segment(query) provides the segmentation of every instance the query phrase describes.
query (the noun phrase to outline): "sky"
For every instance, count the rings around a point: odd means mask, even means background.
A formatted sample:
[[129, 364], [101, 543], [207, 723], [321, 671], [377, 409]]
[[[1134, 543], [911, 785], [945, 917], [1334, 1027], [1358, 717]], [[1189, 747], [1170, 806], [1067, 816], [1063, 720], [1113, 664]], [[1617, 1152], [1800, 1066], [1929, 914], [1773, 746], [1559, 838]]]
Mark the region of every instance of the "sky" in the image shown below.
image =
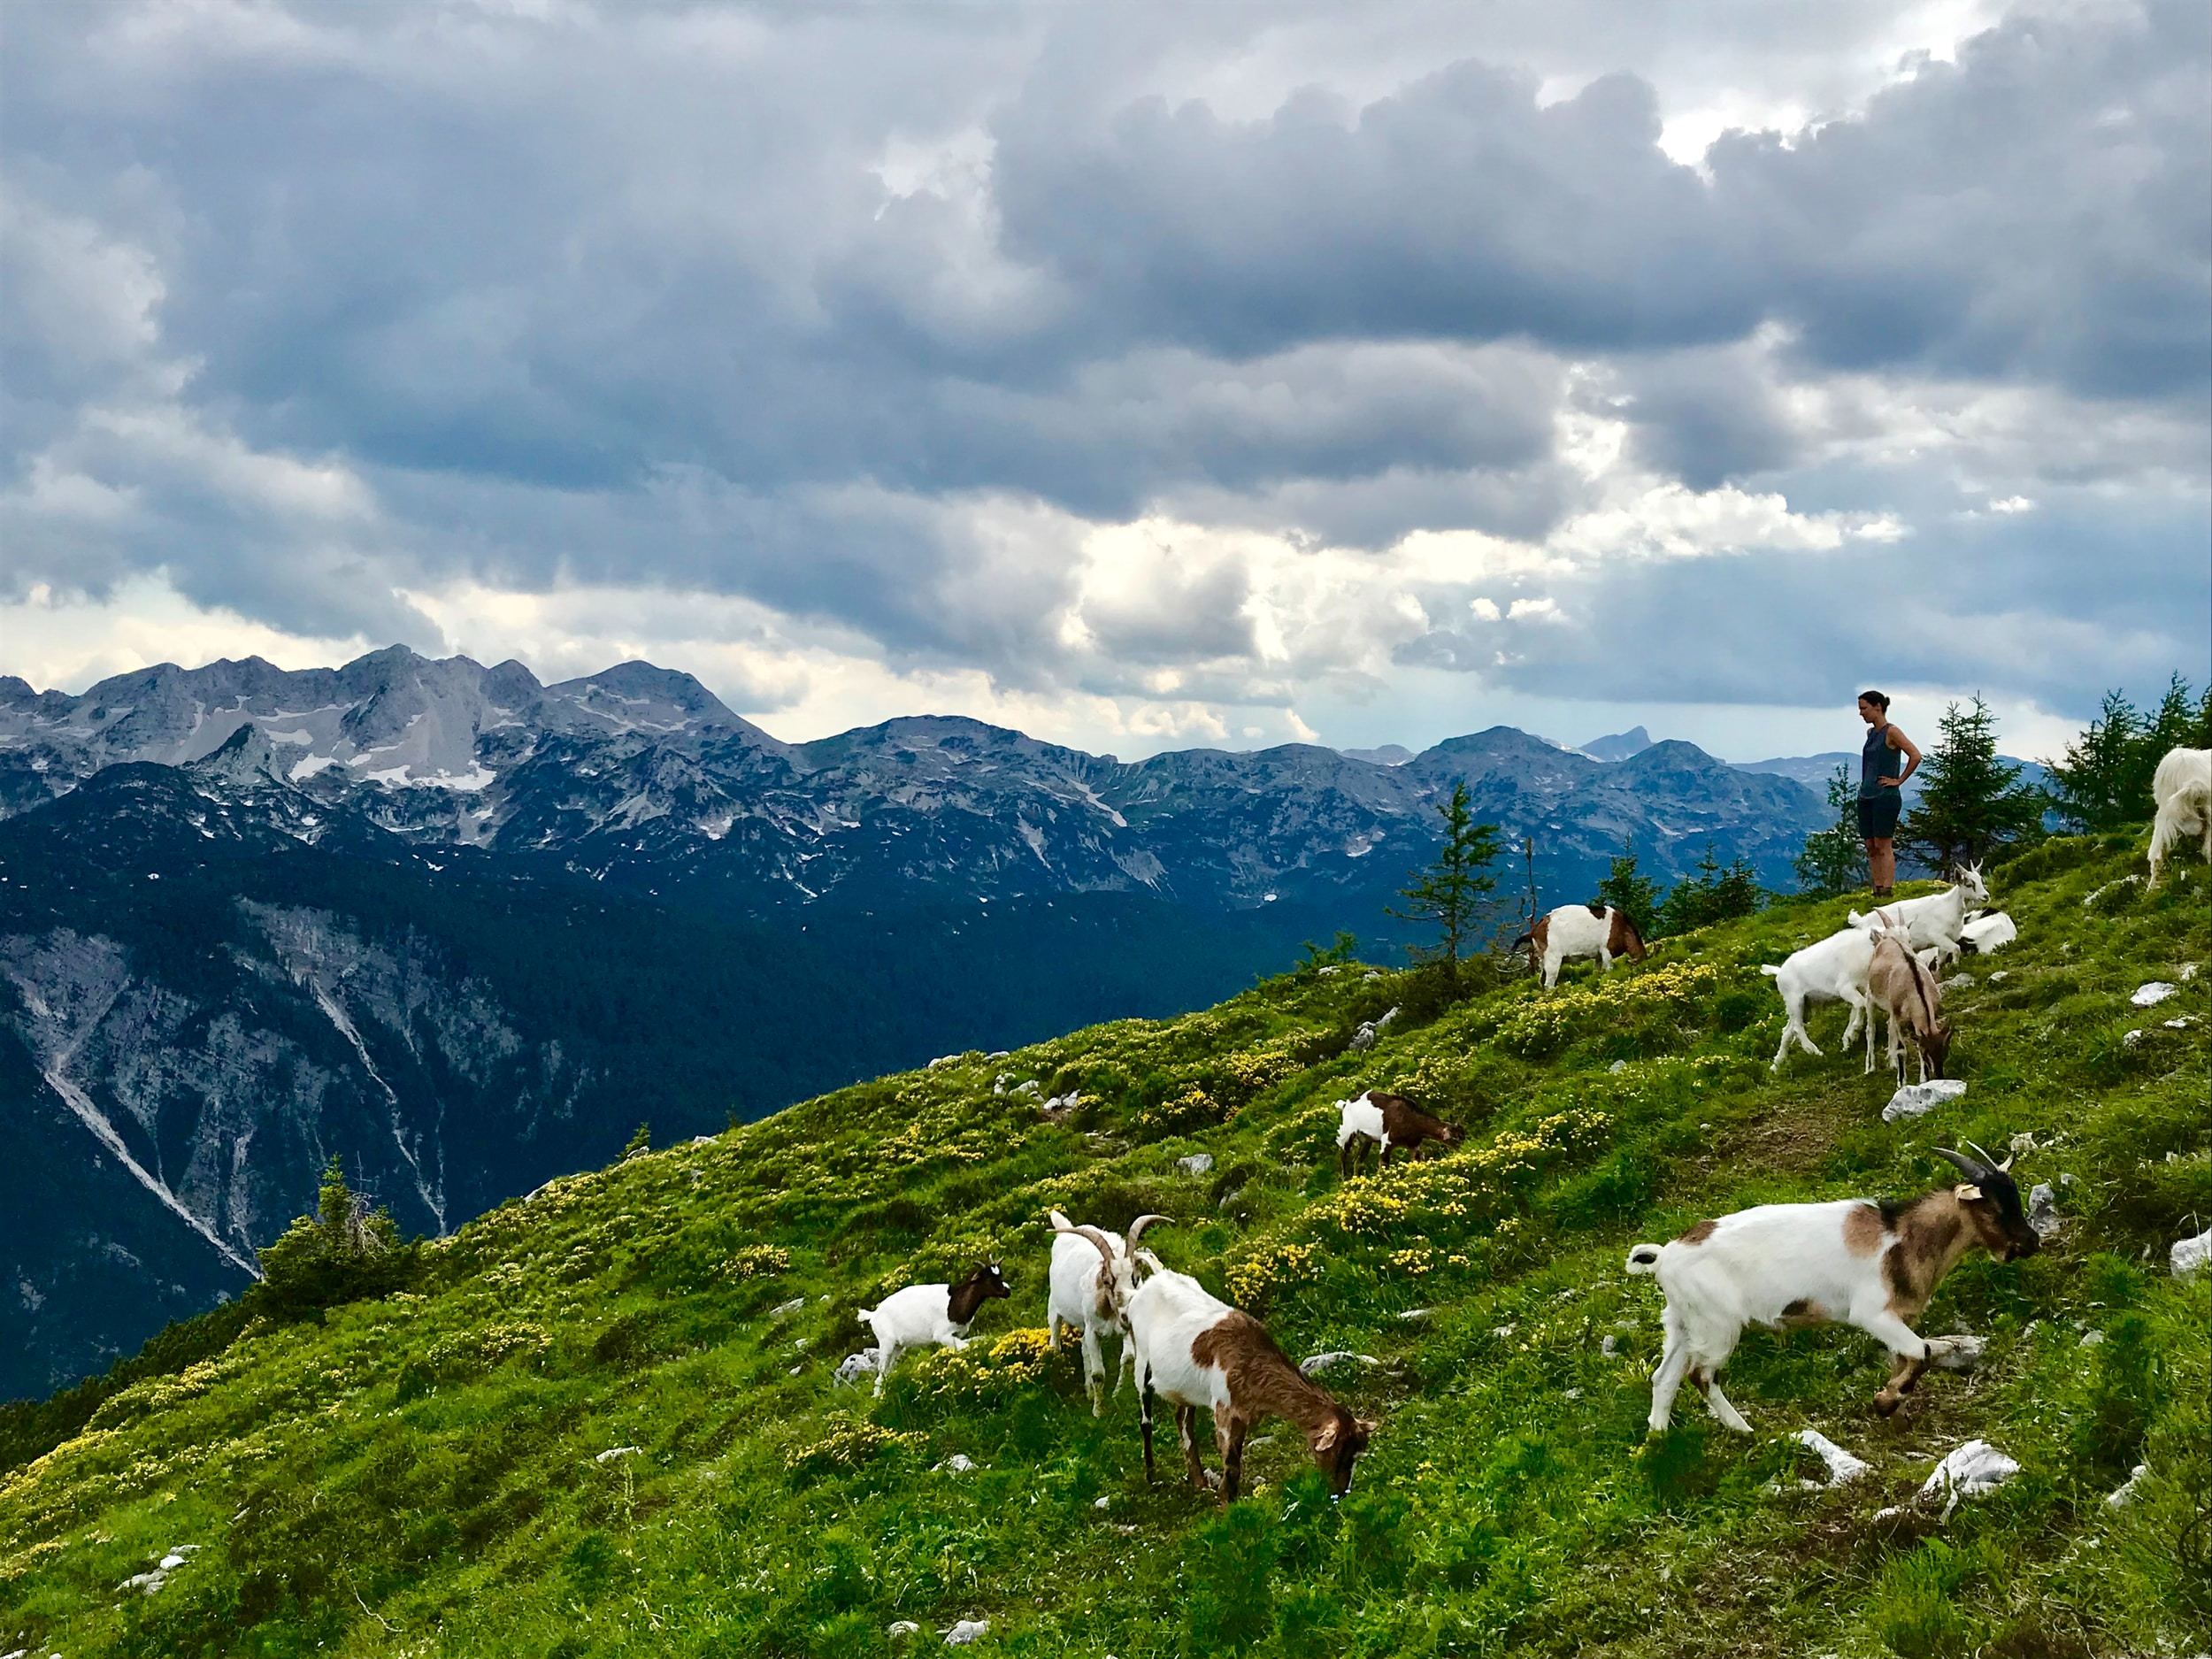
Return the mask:
[[1736, 759], [1856, 747], [1855, 692], [1877, 685], [1918, 736], [1949, 699], [1982, 692], [2013, 754], [2054, 753], [2111, 686], [2151, 697], [2172, 672], [2212, 678], [2212, 6], [1719, 0], [1324, 4], [706, 6], [643, 0], [157, 0], [9, 7], [0, 61], [0, 671], [69, 691], [144, 663], [257, 655], [303, 668], [394, 642], [569, 677], [634, 657], [694, 672], [734, 709], [793, 741], [912, 712], [964, 713], [1125, 757], [1190, 745], [1425, 743], [1502, 722], [1576, 743], [1637, 723]]

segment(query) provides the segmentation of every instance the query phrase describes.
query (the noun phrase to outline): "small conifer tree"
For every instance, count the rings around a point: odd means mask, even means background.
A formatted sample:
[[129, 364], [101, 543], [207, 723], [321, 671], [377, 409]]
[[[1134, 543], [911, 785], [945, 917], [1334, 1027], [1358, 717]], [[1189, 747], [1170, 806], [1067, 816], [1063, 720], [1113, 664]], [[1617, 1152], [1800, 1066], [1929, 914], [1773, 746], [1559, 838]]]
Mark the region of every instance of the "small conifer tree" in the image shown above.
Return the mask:
[[1839, 764], [1827, 784], [1826, 802], [1832, 817], [1830, 825], [1809, 834], [1794, 866], [1801, 892], [1831, 897], [1867, 885], [1870, 868], [1864, 845], [1858, 828], [1855, 811], [1856, 790], [1847, 767]]
[[1641, 934], [1651, 936], [1655, 926], [1659, 902], [1657, 882], [1640, 873], [1633, 845], [1624, 844], [1622, 854], [1612, 860], [1609, 874], [1598, 887], [1599, 902], [1629, 917]]
[[1434, 925], [1438, 934], [1436, 944], [1412, 948], [1417, 960], [1439, 969], [1448, 984], [1457, 985], [1462, 959], [1471, 948], [1484, 900], [1496, 887], [1486, 869], [1499, 855], [1498, 825], [1475, 823], [1463, 782], [1439, 809], [1445, 825], [1445, 839], [1435, 860], [1401, 892], [1406, 905], [1386, 911], [1399, 919]]
[[1987, 858], [1993, 852], [2039, 838], [2045, 801], [2040, 792], [2020, 782], [2020, 768], [1998, 757], [1995, 717], [1978, 693], [1969, 706], [1949, 704], [1940, 722], [1938, 739], [1926, 755], [1920, 797], [1899, 829], [1898, 842], [1938, 872]]
[[415, 1265], [414, 1250], [402, 1242], [393, 1217], [349, 1185], [340, 1159], [334, 1156], [326, 1164], [319, 1183], [316, 1214], [297, 1217], [279, 1238], [258, 1254], [264, 1281], [258, 1292], [273, 1310], [285, 1317], [319, 1317], [321, 1310], [349, 1301], [386, 1294], [407, 1283]]

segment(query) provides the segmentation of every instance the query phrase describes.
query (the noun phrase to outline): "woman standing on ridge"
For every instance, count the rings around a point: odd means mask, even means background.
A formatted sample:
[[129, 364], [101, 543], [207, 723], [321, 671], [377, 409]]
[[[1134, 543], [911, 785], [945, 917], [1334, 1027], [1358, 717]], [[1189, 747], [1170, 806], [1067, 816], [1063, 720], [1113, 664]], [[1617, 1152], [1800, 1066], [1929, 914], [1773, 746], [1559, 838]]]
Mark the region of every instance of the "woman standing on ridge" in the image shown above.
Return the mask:
[[1863, 692], [1856, 702], [1859, 716], [1870, 728], [1862, 749], [1862, 773], [1856, 806], [1860, 833], [1866, 845], [1874, 898], [1878, 902], [1893, 895], [1895, 872], [1893, 839], [1902, 809], [1901, 785], [1921, 765], [1922, 753], [1886, 716], [1891, 699], [1878, 690]]

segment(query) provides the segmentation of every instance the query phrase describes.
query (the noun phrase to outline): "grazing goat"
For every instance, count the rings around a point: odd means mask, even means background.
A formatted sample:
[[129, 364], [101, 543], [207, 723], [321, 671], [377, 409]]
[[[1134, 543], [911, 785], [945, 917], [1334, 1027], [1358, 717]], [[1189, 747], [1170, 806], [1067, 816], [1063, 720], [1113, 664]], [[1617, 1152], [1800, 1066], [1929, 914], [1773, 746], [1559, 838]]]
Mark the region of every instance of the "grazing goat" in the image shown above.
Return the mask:
[[1903, 933], [1886, 930], [1875, 932], [1867, 981], [1870, 1010], [1865, 1031], [1865, 1072], [1872, 1072], [1876, 1015], [1886, 1015], [1888, 1021], [1888, 1054], [1892, 1069], [1901, 1085], [1903, 1079], [1902, 1034], [1909, 1031], [1919, 1055], [1919, 1082], [1942, 1077], [1953, 1032], [1941, 1015], [1941, 989], [1929, 968], [1908, 948]]
[[998, 1263], [980, 1263], [967, 1278], [955, 1285], [933, 1284], [907, 1286], [887, 1296], [877, 1308], [857, 1310], [858, 1316], [875, 1333], [878, 1356], [874, 1395], [880, 1397], [887, 1374], [902, 1348], [931, 1345], [964, 1348], [970, 1327], [985, 1301], [1010, 1294]]
[[1356, 1098], [1338, 1102], [1341, 1120], [1337, 1138], [1340, 1179], [1356, 1172], [1370, 1143], [1380, 1143], [1382, 1166], [1387, 1168], [1394, 1148], [1409, 1148], [1409, 1156], [1418, 1157], [1423, 1142], [1432, 1141], [1448, 1146], [1463, 1140], [1464, 1131], [1418, 1110], [1404, 1096], [1370, 1089]]
[[1238, 1496], [1245, 1439], [1253, 1424], [1269, 1416], [1285, 1418], [1303, 1432], [1310, 1454], [1339, 1497], [1350, 1486], [1355, 1460], [1368, 1444], [1377, 1425], [1356, 1417], [1298, 1370], [1255, 1318], [1211, 1296], [1194, 1279], [1164, 1268], [1148, 1250], [1138, 1258], [1153, 1271], [1129, 1302], [1127, 1317], [1135, 1353], [1147, 1481], [1155, 1477], [1152, 1404], [1155, 1394], [1175, 1408], [1179, 1433], [1191, 1483], [1202, 1491], [1210, 1486], [1196, 1443], [1197, 1411], [1211, 1410], [1222, 1468], [1218, 1495], [1224, 1509]]
[[[1125, 1240], [1089, 1225], [1076, 1226], [1056, 1210], [1048, 1212], [1055, 1231], [1048, 1277], [1048, 1348], [1057, 1351], [1063, 1325], [1079, 1333], [1085, 1386], [1096, 1417], [1103, 1414], [1105, 1370], [1100, 1334], [1110, 1331], [1121, 1338], [1121, 1360], [1133, 1365], [1133, 1348], [1129, 1340], [1125, 1310], [1136, 1288], [1134, 1249], [1147, 1227], [1169, 1217], [1155, 1214], [1141, 1215], [1132, 1225]], [[1115, 1365], [1115, 1393], [1119, 1393], [1121, 1364]]]
[[1647, 946], [1634, 922], [1624, 912], [1595, 903], [1557, 907], [1535, 922], [1531, 931], [1514, 939], [1513, 947], [1530, 946], [1531, 972], [1540, 972], [1544, 987], [1555, 987], [1563, 964], [1567, 959], [1595, 956], [1602, 972], [1609, 971], [1616, 955], [1640, 960], [1647, 955]]
[[2148, 852], [2150, 887], [2160, 880], [2169, 849], [2185, 836], [2200, 835], [2203, 856], [2212, 864], [2212, 749], [2175, 748], [2162, 758], [2154, 773], [2153, 789], [2155, 815]]
[[1695, 1225], [1667, 1245], [1638, 1243], [1627, 1256], [1627, 1272], [1655, 1275], [1665, 1296], [1663, 1354], [1654, 1379], [1649, 1428], [1657, 1432], [1668, 1427], [1674, 1395], [1686, 1375], [1721, 1424], [1740, 1432], [1751, 1430], [1718, 1387], [1718, 1375], [1748, 1323], [1778, 1329], [1828, 1322], [1850, 1323], [1882, 1341], [1894, 1358], [1893, 1369], [1873, 1403], [1881, 1415], [1893, 1414], [1930, 1362], [1930, 1345], [1910, 1328], [1945, 1276], [1964, 1254], [1978, 1246], [2004, 1262], [2036, 1253], [2041, 1240], [2023, 1212], [2018, 1189], [2008, 1169], [1975, 1146], [1973, 1157], [1937, 1148], [1965, 1179], [1902, 1205], [1860, 1200], [1757, 1207]]
[[1961, 953], [1961, 939], [1970, 903], [1986, 905], [1990, 896], [1978, 864], [1955, 870], [1953, 885], [1941, 893], [1909, 900], [1886, 902], [1878, 911], [1864, 914], [1852, 910], [1847, 918], [1852, 928], [1871, 930], [1882, 925], [1880, 918], [1887, 916], [1909, 934], [1909, 943], [1915, 950], [1934, 946], [1939, 960], [1948, 961]]

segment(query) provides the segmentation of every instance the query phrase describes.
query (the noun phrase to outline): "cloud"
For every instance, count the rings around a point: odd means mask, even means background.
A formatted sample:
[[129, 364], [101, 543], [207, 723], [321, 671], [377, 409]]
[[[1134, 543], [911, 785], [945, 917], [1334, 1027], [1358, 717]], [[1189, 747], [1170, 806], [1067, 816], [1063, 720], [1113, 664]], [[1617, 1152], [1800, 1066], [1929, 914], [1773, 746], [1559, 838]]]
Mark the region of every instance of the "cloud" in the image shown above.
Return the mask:
[[[1417, 661], [1482, 695], [1822, 705], [1829, 676], [1950, 683], [1960, 664], [2048, 710], [2086, 709], [2113, 679], [2203, 665], [2212, 305], [2212, 19], [2170, 0], [2064, 9], [1843, 3], [1811, 12], [1730, 0], [1651, 18], [1593, 4], [1501, 0], [1473, 42], [1456, 6], [1075, 7], [790, 12], [671, 5], [114, 4], [23, 12], [0, 67], [12, 143], [0, 209], [0, 598], [40, 590], [93, 612], [157, 590], [246, 631], [558, 657], [595, 649], [718, 664], [753, 708], [818, 711], [940, 691], [1125, 734], [1296, 733], [1307, 709], [1381, 703]], [[587, 627], [570, 595], [628, 620]]]

